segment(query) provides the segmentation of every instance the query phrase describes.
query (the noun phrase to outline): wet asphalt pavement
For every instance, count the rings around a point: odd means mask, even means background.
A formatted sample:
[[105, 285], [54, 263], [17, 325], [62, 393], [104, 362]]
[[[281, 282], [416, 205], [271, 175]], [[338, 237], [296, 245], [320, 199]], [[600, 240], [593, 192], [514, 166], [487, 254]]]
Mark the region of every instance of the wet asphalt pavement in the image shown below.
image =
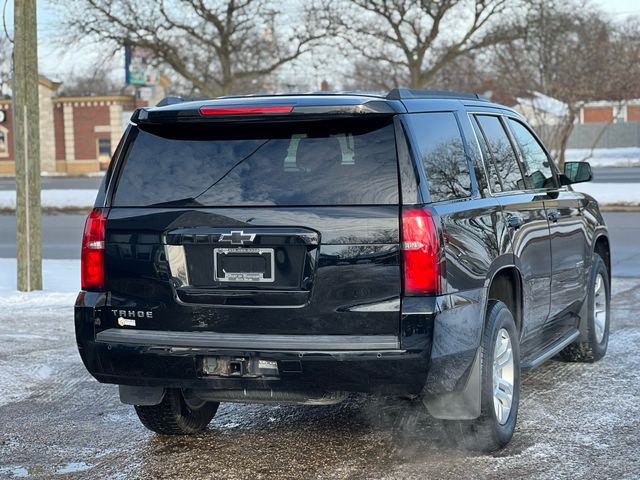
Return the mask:
[[0, 305], [0, 478], [147, 479], [170, 478], [191, 479], [328, 478], [332, 479], [399, 478], [465, 479], [470, 478], [597, 478], [640, 479], [640, 331], [635, 310], [640, 301], [640, 279], [613, 279], [612, 332], [607, 356], [596, 364], [572, 364], [554, 360], [524, 376], [518, 429], [510, 446], [490, 456], [462, 450], [451, 443], [437, 421], [429, 418], [418, 403], [357, 397], [339, 405], [315, 407], [223, 404], [206, 432], [192, 437], [157, 436], [143, 429], [131, 407], [119, 403], [116, 386], [98, 384], [85, 372], [74, 345], [72, 315], [73, 294], [60, 294], [59, 298], [15, 298]]

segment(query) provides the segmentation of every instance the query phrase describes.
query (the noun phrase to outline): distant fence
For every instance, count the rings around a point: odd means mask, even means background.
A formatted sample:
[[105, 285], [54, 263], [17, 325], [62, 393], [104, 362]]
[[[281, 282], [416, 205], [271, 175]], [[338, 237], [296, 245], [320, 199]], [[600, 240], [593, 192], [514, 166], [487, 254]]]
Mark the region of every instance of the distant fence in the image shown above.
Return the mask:
[[625, 122], [623, 123], [597, 123], [581, 124], [575, 125], [572, 133], [569, 139], [568, 148], [609, 148], [632, 147], [640, 147], [640, 122]]

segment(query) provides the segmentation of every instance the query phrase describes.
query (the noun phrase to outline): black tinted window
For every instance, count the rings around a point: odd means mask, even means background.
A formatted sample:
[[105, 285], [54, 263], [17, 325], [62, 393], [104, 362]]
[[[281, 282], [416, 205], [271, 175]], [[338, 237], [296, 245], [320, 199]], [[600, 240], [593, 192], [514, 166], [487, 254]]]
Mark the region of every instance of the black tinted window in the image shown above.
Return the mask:
[[[473, 128], [482, 154], [483, 161], [488, 177], [489, 186], [492, 192], [500, 192], [502, 189], [499, 176], [497, 174], [497, 168], [494, 162], [493, 157], [490, 153], [483, 133], [480, 129], [475, 118], [472, 121]], [[485, 187], [485, 185], [481, 185], [481, 189]], [[476, 174], [478, 179], [481, 175]]]
[[520, 150], [525, 168], [525, 174], [534, 189], [555, 188], [557, 185], [551, 168], [550, 161], [546, 153], [536, 139], [524, 125], [517, 121], [509, 119], [509, 123], [511, 130]]
[[524, 182], [515, 153], [507, 135], [498, 117], [492, 116], [478, 115], [477, 119], [488, 143], [493, 163], [502, 181], [502, 186], [504, 191], [518, 190], [522, 190], [528, 187]]
[[431, 198], [434, 202], [471, 196], [471, 184], [469, 166], [465, 153], [462, 137], [454, 114], [450, 112], [440, 112], [436, 113], [414, 114], [409, 116], [409, 121], [418, 143], [418, 149], [426, 171]]
[[139, 131], [127, 156], [114, 199], [114, 206], [147, 206], [160, 204], [205, 206], [393, 204], [398, 202], [398, 184], [394, 129], [388, 121], [352, 121], [315, 123], [243, 125], [225, 126], [209, 124], [148, 127]]

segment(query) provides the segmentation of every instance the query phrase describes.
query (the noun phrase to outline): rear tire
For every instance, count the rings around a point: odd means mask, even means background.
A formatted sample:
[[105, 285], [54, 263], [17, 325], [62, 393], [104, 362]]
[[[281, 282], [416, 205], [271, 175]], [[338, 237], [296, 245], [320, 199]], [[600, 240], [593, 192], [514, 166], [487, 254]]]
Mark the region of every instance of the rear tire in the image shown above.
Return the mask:
[[477, 419], [469, 421], [446, 421], [446, 430], [465, 448], [488, 452], [494, 451], [507, 445], [513, 436], [517, 419], [520, 391], [520, 370], [519, 337], [512, 312], [502, 301], [490, 300], [487, 308], [486, 323], [481, 346], [481, 415]]
[[167, 389], [161, 404], [150, 406], [133, 406], [142, 424], [150, 430], [160, 434], [175, 435], [182, 435], [193, 434], [204, 430], [215, 415], [219, 406], [219, 402], [202, 402], [198, 405], [188, 405], [180, 389]]
[[603, 260], [597, 253], [593, 257], [587, 299], [587, 319], [585, 323], [587, 341], [579, 341], [568, 346], [559, 353], [565, 361], [578, 362], [594, 362], [603, 358], [607, 351], [610, 325], [610, 282], [607, 268]]

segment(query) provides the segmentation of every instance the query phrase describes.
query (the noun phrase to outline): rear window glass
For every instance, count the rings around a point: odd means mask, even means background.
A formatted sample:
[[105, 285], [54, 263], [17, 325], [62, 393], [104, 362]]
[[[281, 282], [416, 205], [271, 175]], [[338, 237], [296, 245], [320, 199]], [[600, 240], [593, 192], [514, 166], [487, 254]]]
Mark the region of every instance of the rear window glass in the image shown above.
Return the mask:
[[331, 122], [310, 122], [250, 125], [241, 123], [230, 126], [209, 124], [158, 126], [139, 129], [127, 154], [113, 202], [114, 206], [221, 206], [393, 204], [398, 203], [398, 180], [394, 128], [390, 120], [354, 121], [335, 120]]
[[455, 117], [452, 112], [438, 112], [434, 113], [413, 114], [409, 116], [411, 126], [417, 140], [419, 152], [427, 175], [430, 197], [433, 202], [471, 197], [471, 183], [469, 165], [465, 152], [462, 137]]

